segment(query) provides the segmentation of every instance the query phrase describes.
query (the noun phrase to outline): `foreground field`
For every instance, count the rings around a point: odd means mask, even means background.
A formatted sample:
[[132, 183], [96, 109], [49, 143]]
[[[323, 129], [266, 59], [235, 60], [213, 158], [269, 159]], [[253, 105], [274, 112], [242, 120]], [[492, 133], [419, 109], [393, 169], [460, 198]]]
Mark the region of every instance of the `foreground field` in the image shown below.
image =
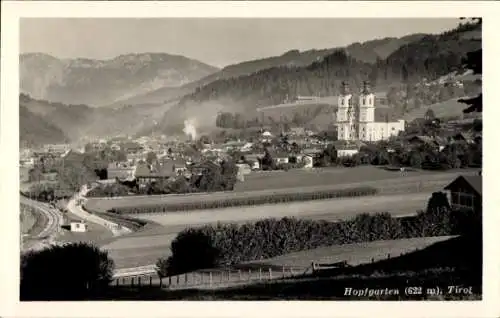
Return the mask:
[[352, 266], [359, 265], [365, 263], [370, 263], [372, 259], [376, 261], [386, 259], [389, 255], [393, 257], [427, 247], [432, 244], [453, 238], [449, 236], [443, 236], [439, 237], [430, 237], [370, 242], [340, 245], [325, 247], [288, 254], [269, 259], [250, 262], [247, 265], [256, 265], [264, 267], [268, 266], [272, 267], [291, 266], [298, 268], [306, 268], [311, 266], [311, 262], [322, 263], [331, 263], [345, 261]]
[[[241, 198], [251, 198], [270, 195], [270, 194], [297, 193], [320, 191], [327, 189], [341, 189], [368, 186], [377, 188], [382, 194], [403, 193], [412, 193], [420, 191], [434, 191], [442, 188], [459, 175], [473, 172], [466, 170], [431, 173], [423, 171], [412, 172], [405, 176], [401, 176], [399, 172], [389, 171], [374, 167], [368, 167], [342, 168], [324, 169], [318, 171], [304, 171], [300, 170], [287, 172], [256, 173], [254, 176], [250, 175], [245, 182], [239, 184], [240, 189], [246, 184], [252, 184], [251, 178], [255, 178], [255, 186], [261, 190], [256, 190], [210, 193], [211, 194], [201, 193], [177, 195], [138, 196], [114, 198], [89, 198], [85, 206], [89, 211], [104, 212], [113, 208], [141, 206], [166, 203], [173, 204], [197, 201], [207, 202]], [[306, 179], [300, 176], [307, 176], [308, 181], [301, 185], [301, 181]], [[263, 190], [267, 186], [276, 186], [271, 190]], [[295, 186], [291, 187], [291, 183], [286, 180], [295, 180]], [[313, 182], [317, 183], [311, 186]]]
[[423, 209], [431, 193], [419, 193], [417, 194], [368, 197], [364, 198], [328, 200], [275, 205], [247, 207], [211, 210], [182, 213], [160, 214], [141, 215], [141, 219], [150, 220], [163, 225], [128, 235], [117, 239], [111, 243], [103, 246], [115, 261], [118, 268], [139, 266], [153, 264], [160, 257], [169, 255], [170, 244], [177, 234], [187, 227], [222, 222], [240, 223], [273, 217], [280, 218], [287, 216], [310, 219], [321, 219], [333, 221], [351, 218], [360, 213], [367, 213], [388, 212], [395, 216], [404, 216], [413, 214], [419, 209]]

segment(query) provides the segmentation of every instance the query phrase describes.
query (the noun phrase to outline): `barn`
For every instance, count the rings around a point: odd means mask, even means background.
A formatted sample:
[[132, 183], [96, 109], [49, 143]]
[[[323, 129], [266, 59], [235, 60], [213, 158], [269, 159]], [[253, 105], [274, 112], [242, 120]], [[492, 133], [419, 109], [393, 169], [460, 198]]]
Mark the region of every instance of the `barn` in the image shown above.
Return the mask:
[[450, 203], [451, 207], [455, 209], [470, 210], [480, 212], [482, 211], [482, 175], [469, 176], [461, 176], [457, 177], [454, 181], [444, 188], [445, 190], [449, 191]]

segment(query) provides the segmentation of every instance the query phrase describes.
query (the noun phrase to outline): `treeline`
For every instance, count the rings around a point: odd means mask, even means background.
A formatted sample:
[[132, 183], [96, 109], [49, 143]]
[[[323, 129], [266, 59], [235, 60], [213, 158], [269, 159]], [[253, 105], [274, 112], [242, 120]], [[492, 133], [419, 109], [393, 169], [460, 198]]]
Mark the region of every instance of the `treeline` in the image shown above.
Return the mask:
[[368, 214], [361, 214], [350, 220], [339, 222], [330, 222], [321, 220], [304, 220], [291, 218], [275, 219], [268, 219], [241, 225], [231, 224], [219, 224], [215, 226], [208, 225], [203, 227], [186, 229], [178, 235], [171, 245], [172, 256], [167, 259], [160, 259], [157, 264], [169, 275], [173, 275], [203, 268], [209, 268], [234, 265], [242, 262], [270, 258], [289, 253], [326, 246], [375, 241], [422, 237], [456, 235], [472, 233], [480, 233], [481, 223], [481, 216], [477, 213], [451, 210], [444, 193], [434, 193], [425, 212], [421, 210], [416, 217], [394, 218], [388, 213]]
[[474, 22], [465, 31], [464, 26], [439, 35], [429, 35], [401, 47], [384, 60], [380, 59], [373, 64], [361, 62], [349, 56], [343, 51], [337, 51], [306, 67], [293, 68], [287, 67], [277, 67], [263, 70], [250, 75], [214, 81], [202, 87], [195, 92], [182, 98], [181, 104], [192, 101], [198, 102], [222, 99], [237, 101], [252, 107], [277, 104], [282, 103], [288, 96], [307, 95], [317, 95], [326, 96], [338, 94], [342, 81], [348, 81], [354, 90], [361, 87], [362, 81], [369, 79], [374, 86], [383, 87], [393, 83], [415, 83], [420, 81], [423, 77], [431, 79], [462, 69], [462, 60], [467, 53], [481, 48], [481, 40], [461, 35], [471, 30], [481, 30], [481, 25]]
[[175, 203], [165, 203], [115, 208], [109, 211], [117, 214], [133, 214], [150, 213], [173, 212], [206, 209], [211, 209], [235, 207], [250, 206], [264, 204], [280, 204], [285, 203], [327, 199], [365, 196], [374, 195], [378, 193], [377, 189], [370, 187], [356, 187], [358, 188], [336, 189], [328, 189], [311, 192], [291, 193], [261, 195], [256, 197], [252, 197], [206, 201], [192, 200], [191, 202]]

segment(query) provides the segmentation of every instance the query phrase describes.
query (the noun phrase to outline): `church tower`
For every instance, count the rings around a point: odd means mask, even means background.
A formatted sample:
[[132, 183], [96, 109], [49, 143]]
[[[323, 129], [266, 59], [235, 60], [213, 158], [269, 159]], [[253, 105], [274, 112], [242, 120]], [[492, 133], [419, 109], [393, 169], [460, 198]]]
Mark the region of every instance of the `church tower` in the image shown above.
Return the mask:
[[359, 136], [361, 140], [366, 140], [370, 141], [374, 138], [373, 134], [375, 117], [375, 95], [371, 92], [371, 88], [369, 82], [365, 81], [359, 97]]
[[366, 123], [374, 122], [375, 104], [375, 97], [371, 90], [369, 82], [366, 80], [363, 84], [363, 87], [359, 97], [359, 102], [360, 114], [359, 118], [360, 122], [368, 122]]
[[338, 98], [338, 101], [336, 117], [338, 138], [339, 140], [352, 138], [351, 121], [353, 103], [352, 102], [352, 95], [350, 92], [348, 84], [343, 81], [340, 94]]

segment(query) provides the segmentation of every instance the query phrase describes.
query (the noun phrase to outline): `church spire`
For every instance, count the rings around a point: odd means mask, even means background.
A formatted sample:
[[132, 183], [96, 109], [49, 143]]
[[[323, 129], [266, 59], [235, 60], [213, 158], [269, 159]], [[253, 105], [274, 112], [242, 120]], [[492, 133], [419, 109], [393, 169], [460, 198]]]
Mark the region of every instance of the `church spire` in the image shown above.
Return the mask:
[[363, 82], [363, 86], [362, 93], [365, 94], [369, 94], [371, 93], [371, 89], [369, 81], [365, 81]]
[[342, 82], [341, 90], [341, 94], [344, 95], [348, 95], [349, 93], [349, 84], [345, 81]]

